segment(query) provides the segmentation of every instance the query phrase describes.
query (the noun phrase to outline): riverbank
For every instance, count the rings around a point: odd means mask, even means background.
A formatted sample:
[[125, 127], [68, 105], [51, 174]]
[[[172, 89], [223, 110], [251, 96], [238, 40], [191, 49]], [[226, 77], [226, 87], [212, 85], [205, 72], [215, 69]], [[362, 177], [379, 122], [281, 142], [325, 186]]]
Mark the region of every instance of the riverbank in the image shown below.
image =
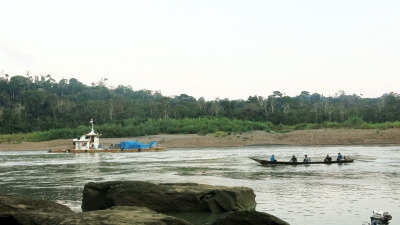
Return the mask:
[[[169, 134], [163, 134], [129, 138], [102, 138], [100, 142], [104, 145], [115, 144], [127, 140], [132, 140], [139, 141], [143, 143], [147, 143], [151, 141], [156, 141], [169, 148], [182, 148], [205, 147], [233, 147], [255, 145], [374, 145], [381, 144], [385, 145], [392, 144], [400, 144], [400, 129], [373, 130], [371, 129], [322, 129], [318, 130], [298, 130], [287, 133], [269, 133], [262, 131], [256, 131], [239, 134], [233, 134], [221, 136], [189, 134], [190, 135], [180, 134], [173, 135]], [[46, 150], [69, 149], [73, 145], [71, 140], [60, 139], [51, 141], [39, 142], [3, 143], [0, 144], [0, 151], [33, 150]]]

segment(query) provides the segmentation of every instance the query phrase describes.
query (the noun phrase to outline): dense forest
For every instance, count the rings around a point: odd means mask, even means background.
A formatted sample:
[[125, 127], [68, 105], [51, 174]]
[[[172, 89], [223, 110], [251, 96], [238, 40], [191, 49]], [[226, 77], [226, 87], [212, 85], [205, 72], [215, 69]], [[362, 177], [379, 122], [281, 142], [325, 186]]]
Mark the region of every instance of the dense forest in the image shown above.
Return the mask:
[[[163, 96], [160, 91], [144, 90], [134, 90], [132, 85], [113, 87], [107, 85], [107, 78], [102, 78], [89, 86], [82, 83], [74, 78], [61, 80], [57, 82], [50, 75], [26, 76], [19, 75], [10, 77], [3, 73], [0, 78], [0, 134], [27, 133], [45, 131], [52, 129], [75, 129], [81, 125], [89, 126], [90, 118], [94, 119], [96, 125], [112, 124], [122, 126], [129, 121], [135, 121], [136, 125], [152, 122], [162, 123], [166, 121], [177, 120], [195, 121], [203, 118], [234, 121], [243, 121], [268, 123], [272, 126], [285, 125], [341, 123], [354, 118], [370, 123], [380, 123], [400, 121], [400, 95], [396, 93], [383, 93], [381, 97], [375, 98], [363, 98], [362, 94], [347, 94], [343, 91], [339, 91], [331, 96], [325, 96], [320, 94], [303, 91], [296, 96], [288, 96], [278, 91], [272, 91], [264, 96], [250, 96], [246, 99], [239, 99], [233, 100], [216, 98], [210, 102], [201, 97], [197, 99], [186, 94], [182, 94], [175, 96]], [[161, 133], [166, 130], [157, 130]]]

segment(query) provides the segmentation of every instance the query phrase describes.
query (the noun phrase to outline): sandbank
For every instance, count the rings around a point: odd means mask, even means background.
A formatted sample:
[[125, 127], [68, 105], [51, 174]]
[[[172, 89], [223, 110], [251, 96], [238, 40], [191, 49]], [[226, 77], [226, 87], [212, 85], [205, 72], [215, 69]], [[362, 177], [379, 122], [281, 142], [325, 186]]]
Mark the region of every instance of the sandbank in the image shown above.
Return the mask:
[[[400, 129], [372, 130], [374, 129], [321, 129], [317, 130], [298, 130], [285, 133], [268, 133], [264, 131], [255, 131], [238, 134], [233, 134], [216, 137], [212, 135], [182, 134], [162, 134], [137, 137], [117, 138], [101, 138], [102, 145], [116, 144], [122, 141], [131, 140], [139, 141], [143, 143], [147, 143], [151, 141], [156, 141], [160, 144], [169, 148], [184, 148], [207, 147], [233, 147], [263, 145], [296, 145], [300, 146], [309, 145], [400, 145]], [[59, 139], [50, 141], [38, 142], [4, 143], [0, 143], [0, 151], [15, 151], [52, 150], [60, 150], [72, 148], [72, 140]]]

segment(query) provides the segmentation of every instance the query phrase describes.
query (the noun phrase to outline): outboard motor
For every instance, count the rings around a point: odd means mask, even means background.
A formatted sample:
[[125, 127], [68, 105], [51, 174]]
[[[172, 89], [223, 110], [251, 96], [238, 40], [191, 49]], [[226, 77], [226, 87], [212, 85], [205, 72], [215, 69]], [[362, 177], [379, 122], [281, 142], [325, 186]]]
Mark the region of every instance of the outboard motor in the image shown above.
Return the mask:
[[381, 211], [373, 210], [373, 214], [371, 218], [371, 225], [387, 225], [389, 224], [392, 217], [388, 212], [384, 212], [384, 213]]

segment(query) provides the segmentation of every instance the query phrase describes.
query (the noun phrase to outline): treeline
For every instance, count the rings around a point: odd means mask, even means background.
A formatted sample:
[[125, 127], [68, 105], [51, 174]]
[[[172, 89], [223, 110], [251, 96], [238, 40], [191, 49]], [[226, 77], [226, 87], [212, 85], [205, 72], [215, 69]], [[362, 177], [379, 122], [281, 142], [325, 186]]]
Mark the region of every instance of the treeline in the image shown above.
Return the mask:
[[[158, 123], [158, 128], [147, 134], [156, 132], [173, 133], [199, 133], [216, 131], [206, 124], [208, 130], [200, 129], [194, 124], [191, 129], [185, 124], [185, 131], [169, 124], [163, 127], [161, 123], [175, 123], [201, 121], [204, 117], [211, 121], [215, 119], [233, 121], [246, 121], [263, 124], [259, 129], [268, 129], [273, 126], [310, 126], [306, 124], [342, 124], [351, 119], [357, 118], [370, 124], [377, 124], [392, 123], [400, 120], [400, 96], [396, 93], [383, 93], [381, 97], [375, 98], [365, 98], [361, 95], [349, 95], [342, 91], [329, 96], [303, 91], [296, 96], [288, 96], [278, 91], [273, 91], [265, 96], [249, 96], [247, 100], [239, 99], [235, 100], [215, 98], [211, 101], [206, 101], [203, 97], [196, 99], [186, 94], [182, 94], [178, 96], [163, 96], [160, 91], [142, 90], [135, 90], [130, 86], [108, 87], [104, 78], [88, 86], [75, 79], [63, 79], [57, 82], [49, 75], [31, 76], [9, 76], [3, 74], [0, 78], [0, 134], [30, 133], [61, 129], [74, 130], [81, 125], [87, 126], [92, 117], [96, 126], [108, 132], [113, 136], [119, 136], [119, 132], [129, 132], [133, 136], [139, 133], [135, 130], [145, 130], [152, 126], [148, 123]], [[127, 124], [132, 124], [132, 130], [127, 129]]]

